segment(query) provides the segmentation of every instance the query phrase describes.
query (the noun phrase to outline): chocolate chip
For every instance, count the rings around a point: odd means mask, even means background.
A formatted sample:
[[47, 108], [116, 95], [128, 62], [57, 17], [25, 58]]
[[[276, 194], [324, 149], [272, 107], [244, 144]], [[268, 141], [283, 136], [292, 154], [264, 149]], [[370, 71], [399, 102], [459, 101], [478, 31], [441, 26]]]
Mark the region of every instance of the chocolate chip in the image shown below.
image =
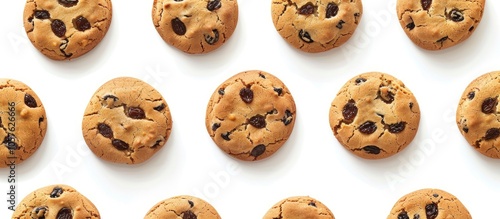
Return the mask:
[[224, 140], [228, 141], [232, 140], [229, 138], [229, 135], [232, 133], [228, 132], [224, 134], [221, 134], [221, 136]]
[[57, 214], [56, 219], [71, 219], [73, 218], [72, 211], [71, 209], [63, 207], [62, 210], [61, 208]]
[[308, 205], [310, 206], [317, 207], [315, 203], [316, 202], [312, 202], [312, 200]]
[[277, 96], [281, 96], [282, 94], [283, 89], [281, 88], [274, 88], [273, 90], [279, 95]]
[[342, 112], [344, 119], [347, 123], [351, 123], [357, 115], [358, 109], [355, 104], [355, 101], [351, 99], [351, 101], [350, 99], [346, 105], [344, 105]]
[[359, 131], [364, 134], [371, 134], [375, 132], [377, 128], [377, 127], [375, 123], [371, 121], [368, 121], [359, 126]]
[[468, 133], [469, 129], [468, 127], [463, 127], [462, 130], [466, 133]]
[[413, 219], [420, 219], [420, 215], [418, 213], [414, 215]]
[[209, 35], [211, 34], [204, 34], [204, 38], [206, 42], [210, 45], [213, 45], [218, 42], [219, 38], [219, 31], [217, 29], [213, 29], [212, 31], [214, 35], [214, 36]]
[[409, 108], [412, 109], [413, 109], [413, 105], [414, 105], [411, 101], [409, 104]]
[[145, 113], [141, 108], [137, 107], [129, 107], [127, 112], [127, 116], [133, 119], [144, 119], [145, 117]]
[[103, 98], [103, 100], [106, 100], [111, 98], [111, 100], [112, 98], [114, 102], [115, 101], [119, 100], [119, 98], [113, 95], [105, 95]]
[[366, 153], [371, 154], [379, 154], [381, 151], [382, 150], [378, 147], [374, 145], [368, 145], [370, 146], [366, 146], [362, 148]]
[[473, 26], [471, 26], [468, 31], [471, 32], [473, 31], [475, 27]]
[[308, 15], [313, 14], [315, 10], [315, 6], [310, 2], [307, 3], [298, 9], [298, 13], [302, 15]]
[[188, 200], [188, 202], [191, 208], [195, 207], [194, 206], [194, 203], [190, 200]]
[[500, 129], [496, 128], [489, 128], [491, 129], [487, 130], [485, 137], [485, 140], [492, 140], [498, 138], [500, 135]]
[[438, 196], [439, 198], [439, 194], [435, 194], [437, 193], [433, 194], [433, 197], [437, 198]]
[[330, 3], [329, 2], [326, 8], [326, 18], [331, 18], [336, 16], [339, 10], [339, 9], [338, 5], [333, 2]]
[[409, 217], [406, 211], [403, 210], [403, 211], [399, 213], [397, 219], [409, 219]]
[[46, 206], [41, 206], [34, 208], [31, 214], [31, 218], [34, 219], [45, 219], [46, 217], [46, 215], [44, 214], [48, 213], [48, 207]]
[[406, 28], [408, 28], [409, 30], [413, 30], [415, 28], [415, 24], [416, 23], [412, 22], [408, 24], [407, 23]]
[[343, 28], [343, 24], [345, 24], [345, 21], [341, 20], [340, 20], [336, 26], [338, 29], [342, 29]]
[[421, 4], [423, 9], [426, 10], [428, 10], [430, 7], [432, 3], [432, 0], [421, 0]]
[[107, 138], [112, 138], [113, 136], [113, 132], [110, 126], [106, 124], [102, 123], [99, 123], [97, 127], [99, 134], [100, 134]]
[[446, 36], [436, 41], [438, 43], [442, 43], [448, 39], [448, 36]]
[[221, 124], [219, 123], [214, 123], [212, 126], [212, 131], [216, 131], [219, 127], [220, 129]]
[[178, 35], [182, 36], [183, 35], [186, 33], [186, 27], [184, 23], [178, 18], [175, 18], [171, 20], [171, 25], [174, 32], [175, 33]]
[[494, 98], [488, 97], [490, 98], [485, 99], [482, 104], [482, 112], [486, 114], [490, 114], [495, 112], [496, 109], [495, 109], [498, 103], [498, 101], [496, 97]]
[[197, 219], [197, 216], [190, 210], [186, 210], [188, 211], [183, 212], [182, 219]]
[[378, 95], [381, 97], [382, 101], [388, 104], [392, 103], [394, 100], [394, 94], [389, 91], [388, 91], [386, 95], [382, 95], [382, 94], [379, 89]]
[[58, 19], [54, 19], [51, 24], [51, 28], [54, 34], [59, 37], [63, 37], [65, 35], [66, 31], [66, 27], [63, 21], [62, 21]]
[[300, 39], [306, 43], [310, 43], [314, 42], [311, 37], [309, 33], [308, 32], [303, 30], [302, 28], [301, 30], [300, 30], [298, 35]]
[[8, 133], [6, 137], [4, 139], [2, 143], [10, 150], [17, 150], [18, 148], [18, 146], [16, 142], [16, 138], [14, 134], [10, 133]]
[[293, 120], [293, 115], [289, 110], [285, 110], [285, 114], [283, 118], [281, 120], [284, 124], [286, 126], [290, 124]]
[[253, 95], [253, 91], [249, 88], [243, 88], [241, 89], [239, 94], [242, 100], [246, 103], [251, 103], [253, 99], [254, 93]]
[[61, 197], [59, 196], [63, 193], [63, 189], [60, 187], [57, 186], [53, 188], [53, 190], [50, 194], [50, 198], [56, 198]]
[[254, 126], [254, 127], [259, 129], [267, 127], [266, 126], [266, 121], [264, 116], [260, 115], [256, 115], [252, 117], [248, 120], [248, 121], [250, 125]]
[[77, 3], [78, 5], [78, 0], [58, 0], [59, 4], [60, 4], [66, 7], [71, 7], [76, 5]]
[[454, 9], [450, 11], [447, 17], [451, 20], [455, 22], [460, 22], [464, 20], [464, 17], [462, 12], [457, 9]]
[[34, 15], [35, 18], [40, 19], [50, 19], [50, 13], [48, 11], [44, 10], [35, 10]]
[[260, 73], [259, 72], [259, 77], [264, 78], [262, 79], [266, 79], [266, 76]]
[[405, 128], [406, 123], [404, 122], [398, 122], [400, 123], [390, 124], [388, 130], [389, 128], [389, 132], [394, 133], [398, 133], [402, 132]]
[[31, 108], [35, 108], [37, 107], [37, 103], [33, 96], [29, 95], [31, 94], [26, 93], [24, 97], [24, 102], [27, 106]]
[[224, 95], [225, 93], [225, 89], [224, 88], [220, 88], [218, 91], [219, 95]]
[[365, 82], [368, 80], [364, 78], [357, 78], [355, 81], [356, 85], [360, 85], [360, 84]]
[[162, 104], [153, 108], [153, 109], [157, 111], [161, 111], [166, 108], [166, 105], [164, 103], [160, 103]]
[[91, 28], [91, 24], [89, 22], [86, 18], [82, 16], [78, 16], [77, 18], [73, 19], [73, 25], [75, 28], [76, 29], [80, 31], [84, 31], [89, 29]]
[[258, 144], [260, 145], [255, 146], [252, 150], [250, 154], [251, 156], [256, 157], [260, 156], [261, 155], [265, 152], [266, 148], [266, 146], [262, 144]]
[[439, 212], [438, 207], [436, 203], [426, 204], [425, 208], [427, 219], [435, 219], [438, 215]]
[[117, 139], [113, 139], [112, 141], [112, 145], [117, 149], [123, 151], [123, 150], [127, 150], [129, 148], [129, 144], [121, 140]]
[[207, 5], [207, 9], [210, 11], [213, 11], [218, 9], [221, 8], [221, 1], [219, 0], [213, 0], [209, 1]]
[[475, 96], [475, 91], [472, 91], [468, 93], [467, 97], [469, 100], [473, 100]]

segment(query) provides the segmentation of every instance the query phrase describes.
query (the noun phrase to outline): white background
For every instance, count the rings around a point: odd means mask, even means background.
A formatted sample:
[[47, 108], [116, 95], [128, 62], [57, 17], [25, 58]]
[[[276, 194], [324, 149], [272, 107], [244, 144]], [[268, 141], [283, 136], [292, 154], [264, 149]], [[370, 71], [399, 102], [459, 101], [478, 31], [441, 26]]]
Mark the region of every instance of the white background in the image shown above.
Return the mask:
[[[90, 53], [73, 61], [52, 61], [42, 55], [29, 42], [23, 29], [22, 16], [24, 1], [3, 1], [0, 16], [0, 76], [19, 80], [27, 84], [39, 95], [47, 111], [48, 129], [43, 145], [31, 158], [16, 167], [17, 202], [35, 189], [48, 185], [62, 183], [72, 186], [89, 198], [97, 206], [102, 218], [142, 218], [152, 206], [163, 199], [182, 194], [194, 195], [209, 201], [223, 218], [261, 218], [273, 204], [288, 196], [309, 195], [326, 204], [337, 218], [386, 218], [397, 199], [412, 191], [423, 188], [440, 188], [457, 196], [467, 207], [473, 217], [478, 219], [496, 217], [500, 193], [500, 161], [484, 157], [467, 144], [455, 125], [455, 112], [461, 94], [470, 81], [485, 73], [500, 69], [499, 58], [500, 47], [498, 26], [500, 2], [488, 0], [482, 21], [472, 36], [462, 44], [442, 51], [425, 51], [412, 44], [399, 25], [395, 11], [395, 0], [365, 0], [363, 17], [354, 36], [344, 46], [319, 54], [304, 53], [288, 45], [275, 30], [271, 18], [271, 0], [239, 0], [239, 20], [234, 35], [220, 49], [205, 55], [188, 55], [164, 43], [155, 30], [151, 17], [152, 1], [113, 0], [113, 20], [109, 31], [103, 41]], [[297, 116], [294, 130], [289, 140], [274, 156], [260, 162], [242, 162], [225, 155], [212, 141], [206, 131], [204, 121], [206, 105], [212, 93], [219, 84], [236, 73], [255, 69], [263, 70], [278, 76], [290, 89], [297, 105]], [[118, 76], [131, 76], [144, 80], [159, 90], [169, 104], [174, 121], [172, 134], [164, 148], [144, 164], [131, 166], [109, 163], [94, 156], [85, 145], [81, 132], [81, 123], [84, 110], [94, 91], [105, 82]], [[403, 81], [416, 96], [421, 108], [421, 124], [415, 140], [399, 154], [383, 160], [365, 160], [354, 156], [338, 143], [329, 127], [328, 114], [331, 102], [342, 85], [355, 75], [370, 71], [379, 71], [391, 74]], [[0, 169], [0, 194], [0, 218], [11, 218], [12, 212], [7, 210], [8, 169]]]

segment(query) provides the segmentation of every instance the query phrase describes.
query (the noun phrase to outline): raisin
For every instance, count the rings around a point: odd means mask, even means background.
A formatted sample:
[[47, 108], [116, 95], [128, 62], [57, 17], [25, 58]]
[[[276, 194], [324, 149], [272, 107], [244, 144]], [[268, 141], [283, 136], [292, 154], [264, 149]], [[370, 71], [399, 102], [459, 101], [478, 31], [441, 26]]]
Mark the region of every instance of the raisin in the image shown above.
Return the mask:
[[61, 208], [57, 214], [56, 219], [71, 219], [73, 218], [72, 211], [71, 209], [67, 208], [62, 208], [62, 210]]
[[145, 117], [145, 113], [141, 108], [137, 107], [130, 107], [127, 112], [127, 116], [133, 119], [144, 119]]
[[340, 20], [338, 24], [335, 26], [339, 29], [342, 29], [343, 28], [343, 24], [345, 24], [345, 21], [341, 20]]
[[405, 122], [398, 122], [400, 123], [390, 124], [389, 127], [389, 132], [394, 133], [398, 133], [402, 132], [405, 128], [406, 124]]
[[430, 7], [432, 3], [432, 0], [421, 0], [421, 4], [423, 9], [426, 10], [428, 10]]
[[117, 139], [113, 139], [112, 141], [112, 145], [117, 149], [123, 151], [123, 150], [127, 150], [129, 148], [129, 144], [121, 140]]
[[66, 7], [71, 7], [76, 5], [77, 3], [78, 5], [78, 0], [58, 0], [59, 4], [60, 4]]
[[77, 18], [73, 19], [73, 25], [75, 28], [76, 29], [80, 31], [84, 31], [89, 29], [91, 28], [91, 24], [90, 23], [86, 18], [82, 16], [78, 16]]
[[362, 148], [366, 153], [371, 154], [378, 154], [382, 151], [381, 150], [379, 147], [372, 145], [368, 145], [370, 146], [366, 146]]
[[450, 11], [448, 15], [448, 19], [449, 19], [455, 22], [460, 22], [464, 20], [464, 16], [462, 12], [457, 9], [454, 9]]
[[329, 2], [326, 8], [326, 18], [331, 18], [336, 16], [339, 10], [339, 9], [338, 5], [333, 2], [330, 3]]
[[241, 89], [239, 94], [242, 100], [246, 103], [251, 103], [253, 99], [254, 93], [253, 95], [253, 91], [249, 88], [243, 88]]
[[298, 34], [300, 39], [306, 43], [310, 43], [314, 42], [311, 37], [309, 33], [308, 32], [303, 30], [302, 28], [299, 32], [299, 34]]
[[204, 34], [204, 38], [206, 42], [210, 45], [213, 45], [218, 42], [219, 38], [219, 31], [217, 29], [213, 29], [212, 31], [214, 35], [214, 36], [209, 35], [211, 34]]
[[35, 10], [34, 15], [35, 18], [40, 19], [50, 19], [50, 13], [48, 11], [44, 10]]
[[426, 205], [425, 208], [427, 219], [435, 219], [437, 216], [439, 212], [437, 204], [433, 203]]
[[472, 91], [468, 93], [467, 97], [469, 100], [473, 100], [475, 96], [475, 92], [473, 91]]
[[228, 132], [224, 134], [221, 134], [221, 136], [224, 140], [229, 141], [231, 140], [229, 136], [229, 135], [232, 133]]
[[265, 152], [266, 148], [266, 146], [262, 144], [258, 144], [260, 145], [255, 146], [252, 150], [250, 154], [251, 156], [256, 157], [260, 156], [261, 155]]
[[410, 219], [406, 211], [403, 211], [399, 213], [397, 217], [397, 219]]
[[293, 120], [293, 115], [289, 110], [285, 110], [285, 114], [283, 118], [281, 120], [284, 124], [286, 126], [290, 124]]
[[197, 219], [197, 217], [192, 211], [188, 210], [182, 213], [183, 214], [182, 219]]
[[358, 109], [355, 104], [354, 100], [350, 99], [346, 105], [344, 105], [342, 112], [344, 118], [348, 123], [352, 122], [357, 115]]
[[24, 97], [24, 102], [27, 106], [31, 108], [35, 108], [37, 107], [37, 103], [33, 96], [29, 94], [26, 93]]
[[485, 140], [492, 140], [498, 138], [500, 135], [500, 129], [496, 128], [489, 128], [491, 129], [487, 130], [485, 137]]
[[357, 78], [355, 81], [356, 85], [358, 85], [367, 81], [367, 79], [363, 78]]
[[497, 98], [490, 98], [492, 97], [485, 99], [482, 104], [482, 112], [486, 114], [490, 114], [495, 112], [495, 109], [498, 103]]
[[4, 139], [2, 143], [10, 150], [17, 150], [18, 148], [18, 146], [16, 142], [15, 143], [16, 138], [14, 134], [10, 133], [8, 133], [6, 137]]
[[97, 127], [99, 134], [100, 134], [107, 138], [112, 138], [113, 136], [113, 132], [110, 126], [106, 124], [102, 123], [99, 123]]
[[212, 126], [212, 131], [216, 131], [219, 127], [220, 129], [221, 124], [219, 123], [214, 123]]
[[166, 106], [163, 102], [162, 104], [153, 108], [153, 109], [157, 111], [161, 111], [166, 108]]
[[359, 126], [359, 131], [364, 134], [371, 134], [375, 132], [377, 128], [376, 124], [375, 123], [371, 121], [368, 121]]
[[407, 23], [406, 28], [408, 28], [409, 30], [413, 30], [415, 28], [415, 24], [416, 23], [412, 22], [408, 24]]
[[62, 21], [58, 19], [54, 19], [51, 24], [51, 28], [54, 34], [59, 37], [63, 37], [65, 35], [66, 31], [66, 27], [63, 21]]
[[188, 200], [188, 202], [191, 208], [194, 207], [194, 203], [190, 200]]
[[58, 186], [54, 187], [52, 192], [50, 194], [50, 198], [56, 198], [61, 197], [59, 196], [63, 193], [63, 189], [60, 187], [56, 187]]
[[279, 95], [277, 96], [281, 96], [283, 91], [283, 89], [281, 88], [274, 88], [273, 90]]
[[207, 5], [207, 9], [210, 11], [213, 11], [218, 9], [221, 8], [221, 1], [219, 0], [213, 0], [209, 1]]
[[313, 14], [315, 10], [315, 6], [310, 2], [307, 3], [298, 9], [298, 13], [304, 15], [308, 15]]
[[225, 93], [225, 89], [224, 88], [220, 88], [218, 91], [219, 96], [220, 95], [224, 95]]
[[315, 202], [313, 202], [311, 201], [308, 205], [310, 206], [317, 207]]
[[176, 34], [181, 36], [185, 34], [187, 30], [185, 25], [179, 18], [175, 18], [171, 20], [171, 25], [173, 30]]
[[265, 128], [266, 126], [266, 121], [264, 116], [260, 115], [256, 115], [252, 117], [248, 120], [249, 124], [255, 127], [256, 128], [260, 128], [258, 129]]

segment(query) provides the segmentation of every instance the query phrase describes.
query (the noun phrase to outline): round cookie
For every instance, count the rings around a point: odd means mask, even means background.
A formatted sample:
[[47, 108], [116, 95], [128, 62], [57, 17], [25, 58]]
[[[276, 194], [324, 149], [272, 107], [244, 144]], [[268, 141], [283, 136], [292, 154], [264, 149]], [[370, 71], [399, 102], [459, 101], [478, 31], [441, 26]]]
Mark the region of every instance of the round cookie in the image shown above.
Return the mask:
[[481, 153], [489, 157], [499, 159], [500, 157], [500, 113], [499, 101], [500, 89], [500, 71], [494, 71], [480, 76], [471, 82], [464, 91], [458, 105], [456, 113], [456, 122], [461, 133], [472, 147]]
[[319, 201], [313, 198], [305, 196], [298, 196], [296, 197], [291, 197], [284, 199], [277, 203], [264, 215], [263, 219], [273, 219], [277, 218], [286, 219], [333, 219], [335, 218], [333, 214], [329, 209], [329, 208]]
[[73, 218], [78, 219], [82, 218], [89, 219], [99, 219], [100, 215], [97, 209], [92, 202], [83, 195], [73, 188], [67, 185], [50, 185], [36, 190], [26, 196], [19, 204], [16, 208], [11, 219], [24, 219], [28, 218], [35, 219], [45, 219]]
[[218, 147], [230, 155], [241, 160], [251, 161], [260, 160], [269, 157], [279, 149], [288, 139], [293, 129], [295, 121], [296, 109], [294, 100], [290, 92], [283, 82], [273, 75], [263, 71], [253, 70], [239, 73], [228, 79], [219, 86], [212, 95], [208, 104], [206, 112], [206, 128], [209, 134]]
[[238, 20], [238, 7], [237, 0], [154, 0], [152, 13], [152, 17], [154, 25], [159, 34], [165, 42], [184, 52], [191, 54], [200, 54], [210, 52], [218, 48], [226, 42], [232, 35], [236, 27]]
[[24, 10], [23, 20], [25, 30], [31, 42], [41, 53], [50, 58], [56, 60], [70, 60], [82, 56], [94, 48], [104, 37], [107, 32], [111, 22], [112, 16], [112, 6], [110, 0], [27, 0]]
[[163, 147], [167, 140], [170, 134], [172, 126], [172, 120], [168, 105], [159, 92], [148, 84], [138, 79], [129, 77], [120, 77], [111, 80], [102, 85], [93, 95], [85, 111], [82, 124], [83, 136], [87, 144], [94, 154], [105, 160], [118, 163], [135, 164], [141, 163], [147, 160]]
[[472, 218], [466, 207], [462, 204], [458, 198], [445, 191], [437, 189], [421, 189], [405, 195], [399, 199], [393, 207], [387, 219], [417, 219], [421, 218], [432, 219], [445, 219], [449, 218], [470, 219]]
[[169, 198], [158, 203], [149, 210], [144, 219], [155, 219], [159, 218], [166, 219], [176, 219], [180, 218], [187, 219], [219, 219], [221, 218], [215, 208], [207, 202], [199, 198], [186, 195]]
[[39, 148], [46, 134], [47, 125], [46, 112], [40, 99], [32, 89], [22, 82], [10, 79], [0, 79], [0, 161], [0, 168], [6, 167], [10, 165], [18, 165], [30, 157]]
[[410, 90], [401, 81], [390, 75], [384, 73], [374, 72], [359, 75], [349, 80], [340, 90], [332, 102], [329, 114], [329, 120], [332, 131], [339, 142], [347, 149], [356, 155], [363, 158], [370, 159], [379, 159], [388, 157], [393, 155], [404, 149], [414, 138], [418, 130], [420, 119], [420, 110], [416, 99]]
[[363, 9], [361, 0], [322, 0], [318, 1], [302, 0], [272, 0], [272, 19], [275, 27], [279, 34], [291, 45], [296, 48], [306, 52], [313, 53], [323, 52], [339, 46], [345, 43], [354, 33], [362, 16]]
[[482, 18], [485, 4], [485, 0], [475, 0], [473, 1], [467, 0], [398, 0], [396, 8], [399, 21], [406, 34], [415, 44], [424, 49], [431, 50], [439, 50], [454, 46], [466, 40], [476, 29]]

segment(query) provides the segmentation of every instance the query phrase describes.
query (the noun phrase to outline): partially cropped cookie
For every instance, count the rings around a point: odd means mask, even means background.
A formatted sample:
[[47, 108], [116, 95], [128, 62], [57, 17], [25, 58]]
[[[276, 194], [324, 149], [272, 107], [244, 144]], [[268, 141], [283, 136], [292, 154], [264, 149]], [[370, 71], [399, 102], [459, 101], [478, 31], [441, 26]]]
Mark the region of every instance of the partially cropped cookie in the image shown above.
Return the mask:
[[159, 34], [165, 42], [184, 52], [191, 54], [199, 54], [211, 52], [224, 44], [232, 35], [236, 27], [238, 20], [238, 7], [237, 0], [155, 0], [153, 4], [152, 17], [155, 27]]
[[171, 115], [167, 103], [159, 92], [147, 83], [135, 78], [127, 77], [120, 77], [111, 80], [102, 85], [93, 95], [85, 111], [82, 124], [82, 129], [84, 138], [87, 144], [94, 154], [105, 160], [118, 163], [135, 164], [141, 163], [147, 160], [160, 150], [167, 141], [171, 131], [172, 125]]
[[406, 34], [415, 44], [424, 49], [431, 50], [439, 50], [454, 46], [468, 39], [478, 26], [482, 18], [486, 0], [397, 0], [397, 14], [401, 25]]
[[27, 0], [24, 10], [23, 20], [25, 30], [31, 42], [41, 53], [50, 58], [56, 60], [67, 60], [76, 58], [85, 54], [97, 46], [106, 34], [111, 23], [112, 15], [112, 5], [110, 0]]
[[47, 127], [47, 122], [45, 109], [41, 101], [37, 95], [32, 89], [22, 82], [10, 79], [0, 79], [0, 164], [0, 168], [20, 164], [34, 154], [41, 145], [46, 133]]
[[277, 203], [264, 215], [263, 219], [273, 219], [277, 218], [284, 219], [333, 219], [335, 218], [333, 214], [328, 207], [319, 201], [313, 198], [306, 196], [299, 196], [295, 197], [291, 197], [284, 199]]
[[330, 126], [337, 140], [347, 149], [356, 155], [368, 159], [379, 159], [388, 157], [393, 155], [404, 149], [414, 138], [418, 130], [420, 119], [420, 111], [418, 103], [415, 97], [409, 89], [405, 86], [403, 82], [388, 74], [376, 72], [371, 72], [356, 76], [349, 80], [340, 90], [332, 102], [329, 115]]
[[283, 82], [273, 75], [263, 71], [254, 70], [239, 73], [228, 79], [219, 86], [212, 95], [207, 107], [206, 116], [206, 128], [209, 134], [218, 147], [230, 155], [239, 159], [251, 161], [263, 159], [270, 156], [278, 150], [287, 141], [294, 127], [296, 112], [295, 102], [290, 92]]
[[500, 71], [495, 71], [480, 76], [471, 82], [464, 91], [458, 105], [456, 116], [456, 121], [460, 131], [470, 145], [483, 154], [492, 158], [500, 159], [500, 108], [499, 104], [500, 86]]
[[99, 219], [100, 215], [97, 208], [90, 200], [73, 188], [67, 185], [51, 185], [45, 187], [39, 188], [28, 195], [18, 204], [12, 217], [12, 219], [72, 219], [70, 218], [79, 219]]
[[362, 16], [363, 9], [361, 0], [333, 0], [327, 1], [323, 0], [319, 1], [301, 0], [272, 0], [272, 17], [274, 25], [279, 34], [292, 46], [303, 51], [312, 53], [323, 52], [340, 46], [346, 42], [355, 32]]
[[405, 195], [399, 199], [393, 207], [387, 219], [446, 219], [450, 218], [463, 219], [471, 219], [472, 217], [466, 208], [457, 197], [445, 191], [438, 189], [421, 189]]
[[219, 219], [221, 218], [215, 208], [207, 202], [199, 198], [186, 195], [169, 198], [158, 203], [149, 210], [144, 219], [155, 219], [159, 218], [164, 219], [180, 219], [178, 218], [187, 219]]

